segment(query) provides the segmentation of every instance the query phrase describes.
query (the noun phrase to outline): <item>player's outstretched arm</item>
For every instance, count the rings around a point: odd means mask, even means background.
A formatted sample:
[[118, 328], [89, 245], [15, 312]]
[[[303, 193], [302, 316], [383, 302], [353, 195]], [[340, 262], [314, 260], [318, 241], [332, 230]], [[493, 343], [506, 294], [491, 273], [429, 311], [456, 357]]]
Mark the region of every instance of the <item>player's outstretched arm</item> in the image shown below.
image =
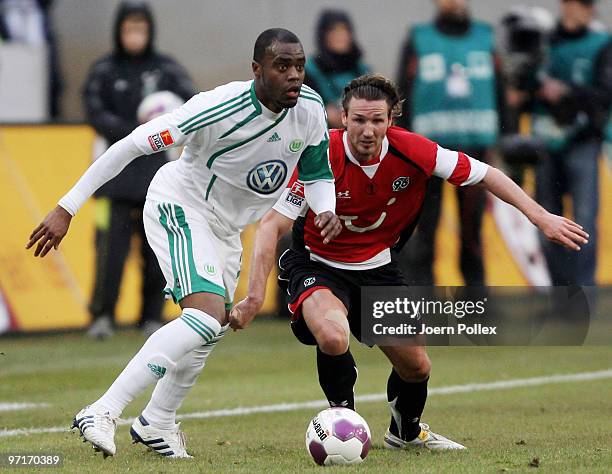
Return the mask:
[[[59, 202], [59, 208], [54, 209], [32, 233], [26, 248], [30, 248], [40, 240], [35, 255], [45, 256], [52, 247], [56, 248], [68, 229], [69, 219], [65, 214], [73, 217], [90, 196], [99, 188], [116, 176], [131, 162], [139, 156], [152, 154], [165, 149], [184, 145], [194, 136], [183, 133], [180, 129], [179, 124], [192, 115], [195, 109], [203, 110], [202, 104], [209, 98], [204, 94], [198, 94], [185, 104], [172, 112], [155, 118], [145, 124], [140, 125], [127, 136], [115, 143], [87, 169], [75, 185]], [[50, 235], [52, 230], [57, 230], [57, 235]], [[47, 226], [54, 225], [52, 229]]]
[[27, 250], [39, 242], [34, 255], [44, 257], [52, 248], [56, 249], [68, 230], [70, 220], [89, 197], [102, 185], [114, 177], [128, 164], [142, 153], [133, 141], [132, 136], [129, 135], [113, 145], [97, 160], [89, 167], [76, 184], [59, 202], [57, 207], [50, 212], [41, 223], [34, 229], [26, 246]]
[[572, 250], [579, 251], [581, 245], [588, 243], [589, 236], [580, 225], [564, 217], [552, 214], [547, 211], [530, 197], [513, 181], [501, 171], [493, 167], [489, 167], [482, 182], [488, 190], [499, 198], [515, 207], [528, 217], [531, 222], [551, 241]]
[[260, 222], [256, 233], [250, 266], [248, 289], [247, 297], [234, 306], [230, 313], [230, 325], [234, 330], [247, 328], [263, 304], [265, 297], [266, 283], [275, 261], [277, 243], [281, 236], [285, 234], [292, 226], [293, 220], [272, 209], [265, 214]]

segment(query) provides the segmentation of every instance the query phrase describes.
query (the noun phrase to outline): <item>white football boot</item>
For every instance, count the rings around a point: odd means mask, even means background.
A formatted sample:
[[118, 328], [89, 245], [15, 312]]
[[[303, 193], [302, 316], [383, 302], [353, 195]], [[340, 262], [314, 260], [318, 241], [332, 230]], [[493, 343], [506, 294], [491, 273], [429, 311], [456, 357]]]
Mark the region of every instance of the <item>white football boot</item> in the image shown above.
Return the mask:
[[95, 451], [101, 451], [105, 457], [115, 455], [116, 449], [114, 438], [116, 427], [116, 418], [110, 416], [109, 412], [98, 412], [91, 407], [87, 406], [77, 413], [73, 420], [72, 429], [79, 429], [81, 438], [83, 436], [83, 442], [90, 442]]
[[173, 458], [193, 458], [186, 452], [186, 441], [184, 433], [179, 430], [180, 423], [175, 425], [174, 429], [166, 430], [156, 428], [150, 425], [142, 415], [135, 419], [131, 427], [130, 432], [134, 444], [141, 443], [160, 455]]
[[417, 438], [411, 441], [405, 441], [394, 435], [388, 430], [387, 431], [384, 436], [384, 447], [387, 449], [401, 449], [411, 446], [422, 447], [434, 450], [456, 450], [467, 449], [466, 447], [443, 436], [432, 432], [426, 423], [420, 423], [421, 431]]

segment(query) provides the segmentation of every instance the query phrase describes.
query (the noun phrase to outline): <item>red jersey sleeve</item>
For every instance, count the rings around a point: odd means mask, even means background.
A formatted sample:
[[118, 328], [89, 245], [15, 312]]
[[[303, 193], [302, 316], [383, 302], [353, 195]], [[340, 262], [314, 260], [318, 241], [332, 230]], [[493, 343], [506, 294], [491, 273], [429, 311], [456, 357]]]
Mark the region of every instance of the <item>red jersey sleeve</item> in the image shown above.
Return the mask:
[[488, 165], [461, 152], [449, 150], [422, 136], [396, 127], [390, 127], [387, 134], [391, 144], [402, 154], [410, 159], [414, 164], [418, 166], [429, 176], [436, 176], [446, 180], [454, 185], [460, 186], [476, 184], [483, 180], [488, 168]]

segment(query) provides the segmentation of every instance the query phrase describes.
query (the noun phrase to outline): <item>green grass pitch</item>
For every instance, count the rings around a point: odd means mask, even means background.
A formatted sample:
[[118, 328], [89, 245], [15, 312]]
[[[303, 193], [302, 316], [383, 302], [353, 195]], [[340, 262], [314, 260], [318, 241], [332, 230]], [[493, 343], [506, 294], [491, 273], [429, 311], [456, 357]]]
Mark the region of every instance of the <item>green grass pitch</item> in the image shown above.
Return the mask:
[[[182, 424], [193, 460], [164, 460], [140, 445], [131, 445], [128, 425], [119, 426], [116, 437], [118, 451], [116, 457], [104, 459], [67, 429], [75, 412], [98, 397], [144, 341], [139, 333], [125, 330], [109, 341], [95, 344], [79, 334], [0, 339], [0, 404], [14, 402], [45, 403], [46, 407], [0, 412], [0, 453], [62, 453], [64, 466], [56, 469], [40, 468], [43, 472], [243, 472], [380, 472], [386, 474], [396, 472], [609, 472], [612, 468], [612, 378], [449, 394], [431, 394], [422, 419], [435, 431], [468, 446], [468, 451], [435, 453], [422, 450], [391, 452], [382, 449], [382, 437], [390, 419], [385, 401], [363, 402], [356, 406], [371, 426], [374, 448], [363, 464], [349, 467], [321, 468], [314, 464], [304, 448], [304, 435], [308, 421], [319, 409], [311, 408], [282, 412], [183, 420]], [[247, 331], [229, 334], [215, 351], [179, 413], [184, 413], [309, 401], [323, 398], [316, 380], [314, 350], [295, 341], [285, 321], [259, 320]], [[612, 369], [612, 347], [567, 347], [513, 348], [454, 347], [429, 349], [433, 365], [430, 388], [606, 370]], [[352, 348], [359, 367], [358, 395], [383, 393], [390, 366], [379, 350], [364, 347], [353, 341]], [[67, 431], [1, 436], [2, 430], [64, 426]], [[131, 417], [139, 414], [149, 394], [136, 399], [122, 416]]]

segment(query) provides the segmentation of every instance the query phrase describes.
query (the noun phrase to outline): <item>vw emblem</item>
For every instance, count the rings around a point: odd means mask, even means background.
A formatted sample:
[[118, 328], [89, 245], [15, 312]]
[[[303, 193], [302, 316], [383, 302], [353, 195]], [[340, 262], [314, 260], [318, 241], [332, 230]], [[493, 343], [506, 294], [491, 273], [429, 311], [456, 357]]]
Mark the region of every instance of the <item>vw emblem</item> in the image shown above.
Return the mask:
[[287, 166], [283, 161], [277, 160], [272, 160], [260, 164], [253, 168], [247, 175], [247, 185], [254, 191], [261, 194], [271, 194], [278, 190], [284, 183], [287, 173]]

